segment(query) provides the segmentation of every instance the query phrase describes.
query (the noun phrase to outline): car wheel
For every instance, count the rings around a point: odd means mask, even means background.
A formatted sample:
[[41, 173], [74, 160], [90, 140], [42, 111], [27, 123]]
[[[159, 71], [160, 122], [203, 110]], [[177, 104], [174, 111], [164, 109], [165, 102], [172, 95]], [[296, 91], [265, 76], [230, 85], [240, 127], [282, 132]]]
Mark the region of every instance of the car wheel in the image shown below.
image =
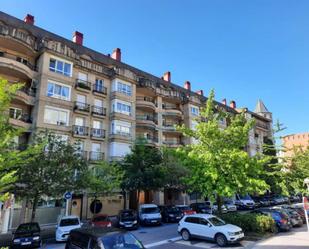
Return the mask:
[[189, 241], [191, 236], [190, 235], [189, 231], [187, 229], [183, 229], [181, 232], [182, 239], [186, 241]]
[[221, 247], [225, 246], [227, 244], [227, 240], [225, 236], [226, 235], [221, 234], [217, 234], [215, 238], [216, 243]]

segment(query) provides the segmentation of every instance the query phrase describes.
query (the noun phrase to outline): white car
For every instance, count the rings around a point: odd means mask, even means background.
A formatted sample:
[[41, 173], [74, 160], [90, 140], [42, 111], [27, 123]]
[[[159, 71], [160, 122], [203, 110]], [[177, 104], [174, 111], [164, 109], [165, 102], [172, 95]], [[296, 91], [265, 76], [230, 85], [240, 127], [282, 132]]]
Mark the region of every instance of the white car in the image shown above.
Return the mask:
[[227, 224], [222, 220], [214, 215], [208, 214], [194, 214], [196, 215], [184, 216], [178, 225], [178, 231], [181, 235], [184, 241], [190, 240], [192, 237], [201, 238], [214, 241], [220, 246], [224, 246], [227, 244], [236, 243], [244, 238], [244, 234], [241, 228], [237, 226], [231, 224]]
[[148, 225], [154, 224], [161, 225], [162, 216], [161, 215], [160, 210], [158, 206], [154, 204], [143, 204], [139, 206], [139, 219], [141, 224], [145, 225], [149, 224]]
[[59, 242], [63, 241], [67, 241], [70, 231], [74, 229], [81, 228], [82, 223], [81, 225], [80, 219], [76, 216], [63, 216], [58, 222], [56, 229], [56, 241]]

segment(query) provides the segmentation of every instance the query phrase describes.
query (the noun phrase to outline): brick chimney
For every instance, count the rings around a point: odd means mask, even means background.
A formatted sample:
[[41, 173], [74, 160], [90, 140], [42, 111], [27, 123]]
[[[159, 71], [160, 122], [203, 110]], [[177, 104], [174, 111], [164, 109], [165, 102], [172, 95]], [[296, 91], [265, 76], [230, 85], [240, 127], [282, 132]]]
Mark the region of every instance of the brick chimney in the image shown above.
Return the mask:
[[34, 25], [34, 16], [33, 16], [29, 14], [28, 13], [24, 19], [24, 22], [31, 25]]
[[196, 93], [202, 96], [203, 96], [203, 90], [198, 90]]
[[191, 83], [189, 81], [185, 81], [184, 86], [184, 88], [190, 91], [191, 91]]
[[118, 61], [121, 61], [121, 49], [120, 48], [116, 48], [116, 50], [115, 48], [112, 54], [111, 53], [111, 58], [112, 58]]
[[77, 31], [76, 30], [73, 34], [73, 38], [72, 41], [77, 44], [79, 45], [83, 45], [83, 34]]
[[227, 101], [225, 97], [221, 102], [224, 106], [225, 105], [227, 104]]
[[168, 70], [167, 72], [165, 72], [163, 76], [163, 80], [170, 82], [171, 82], [171, 74]]
[[230, 107], [234, 109], [236, 108], [236, 103], [233, 99], [231, 102], [230, 100]]

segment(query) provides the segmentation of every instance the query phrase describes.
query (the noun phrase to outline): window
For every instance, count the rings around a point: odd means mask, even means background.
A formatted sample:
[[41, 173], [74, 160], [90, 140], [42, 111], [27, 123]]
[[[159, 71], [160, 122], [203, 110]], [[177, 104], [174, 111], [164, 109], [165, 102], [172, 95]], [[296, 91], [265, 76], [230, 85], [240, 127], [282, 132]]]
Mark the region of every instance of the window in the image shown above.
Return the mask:
[[63, 85], [58, 83], [50, 82], [49, 80], [47, 88], [47, 96], [55, 98], [57, 98], [70, 101], [70, 87], [68, 86]]
[[63, 126], [68, 125], [69, 121], [69, 111], [64, 109], [57, 108], [51, 107], [45, 107], [44, 118], [44, 122], [47, 123], [57, 125], [61, 125]]
[[93, 122], [93, 128], [96, 129], [101, 129], [102, 127], [102, 122], [95, 120]]
[[122, 113], [127, 115], [131, 115], [131, 104], [127, 102], [116, 100], [114, 102], [113, 100], [112, 106], [112, 110], [115, 112]]
[[185, 222], [198, 224], [199, 222], [199, 218], [197, 217], [187, 217], [185, 220]]
[[84, 81], [88, 81], [88, 75], [84, 73], [80, 72], [78, 72], [78, 79]]
[[118, 81], [117, 84], [117, 91], [126, 95], [131, 96], [132, 92], [131, 91], [131, 85], [125, 84], [121, 82]]
[[195, 107], [191, 106], [191, 114], [197, 116], [199, 115], [199, 111], [198, 107]]
[[9, 112], [9, 117], [15, 119], [21, 119], [22, 117], [22, 109], [17, 108], [13, 107], [10, 107]]
[[117, 121], [119, 122], [113, 122], [112, 125], [112, 133], [115, 134], [116, 134], [124, 136], [130, 136], [131, 130], [131, 124], [126, 122], [121, 122]]
[[50, 71], [65, 75], [66, 76], [71, 77], [72, 75], [72, 63], [69, 63], [58, 59], [52, 58], [50, 58], [50, 60], [49, 67]]
[[86, 96], [82, 95], [79, 95], [78, 93], [77, 98], [77, 102], [82, 103], [86, 103]]
[[103, 101], [98, 99], [95, 99], [94, 102], [94, 106], [99, 107], [103, 107]]
[[84, 122], [85, 124], [84, 119], [85, 118], [77, 117], [76, 117], [75, 120], [75, 125], [80, 126], [84, 126]]

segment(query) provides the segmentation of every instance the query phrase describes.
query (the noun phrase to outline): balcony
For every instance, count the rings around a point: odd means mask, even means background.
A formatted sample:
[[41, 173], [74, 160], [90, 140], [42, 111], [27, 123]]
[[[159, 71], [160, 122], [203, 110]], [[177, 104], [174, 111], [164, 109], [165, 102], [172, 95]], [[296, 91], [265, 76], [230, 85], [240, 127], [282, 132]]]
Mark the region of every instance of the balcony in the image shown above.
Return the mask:
[[87, 151], [79, 150], [75, 152], [75, 156], [76, 155], [85, 160], [88, 160], [88, 152]]
[[89, 154], [89, 161], [95, 162], [96, 161], [100, 161], [104, 160], [104, 156], [105, 157], [103, 152], [101, 152], [91, 151]]
[[19, 100], [20, 100], [25, 103], [29, 105], [33, 106], [35, 101], [35, 92], [32, 90], [28, 88], [23, 87], [16, 92], [14, 97]]
[[154, 99], [150, 97], [145, 97], [137, 96], [136, 101], [136, 107], [139, 108], [139, 107], [142, 108], [149, 108], [147, 109], [155, 110], [156, 109], [156, 105]]
[[157, 119], [152, 115], [144, 114], [146, 115], [136, 115], [136, 120], [137, 126], [144, 127], [155, 128], [156, 126]]
[[115, 131], [110, 134], [110, 138], [112, 141], [115, 140], [119, 140], [127, 142], [131, 142], [132, 140], [132, 134], [130, 133], [118, 131]]
[[81, 113], [89, 113], [90, 109], [90, 105], [82, 102], [79, 102], [75, 101], [74, 104], [74, 111]]
[[98, 84], [94, 84], [93, 87], [92, 92], [93, 90], [93, 94], [97, 95], [95, 94], [102, 95], [106, 95], [107, 93], [107, 88], [103, 86]]
[[78, 137], [85, 137], [89, 135], [88, 130], [89, 132], [89, 128], [84, 126], [74, 125], [73, 124], [72, 129], [73, 136]]
[[183, 145], [182, 141], [178, 140], [174, 140], [166, 139], [168, 140], [164, 140], [163, 143], [165, 145], [171, 147], [178, 147]]
[[146, 136], [143, 134], [137, 134], [136, 137], [141, 137], [139, 138], [145, 139], [146, 143], [149, 145], [156, 145], [154, 144], [158, 143], [158, 138], [159, 137], [148, 134]]
[[175, 105], [166, 104], [162, 104], [162, 108], [164, 112], [161, 114], [171, 116], [175, 116], [183, 118], [183, 114], [181, 110]]
[[259, 128], [265, 130], [269, 130], [269, 128], [268, 124], [263, 123], [259, 122], [256, 122], [255, 126], [257, 127], [255, 128]]
[[26, 128], [26, 129], [30, 129], [32, 123], [32, 119], [29, 114], [16, 113], [15, 111], [10, 110], [9, 113], [9, 122], [14, 126]]
[[87, 91], [85, 92], [91, 91], [91, 84], [90, 82], [79, 79], [76, 79], [75, 88], [82, 91]]
[[180, 122], [176, 122], [168, 121], [163, 120], [162, 126], [163, 130], [163, 131], [170, 132], [181, 132], [177, 130], [176, 127], [177, 126], [181, 124]]
[[101, 117], [106, 116], [106, 108], [96, 106], [92, 106], [91, 109], [91, 113], [95, 116], [99, 116]]
[[103, 140], [105, 139], [106, 133], [104, 129], [91, 128], [91, 138], [99, 140]]

